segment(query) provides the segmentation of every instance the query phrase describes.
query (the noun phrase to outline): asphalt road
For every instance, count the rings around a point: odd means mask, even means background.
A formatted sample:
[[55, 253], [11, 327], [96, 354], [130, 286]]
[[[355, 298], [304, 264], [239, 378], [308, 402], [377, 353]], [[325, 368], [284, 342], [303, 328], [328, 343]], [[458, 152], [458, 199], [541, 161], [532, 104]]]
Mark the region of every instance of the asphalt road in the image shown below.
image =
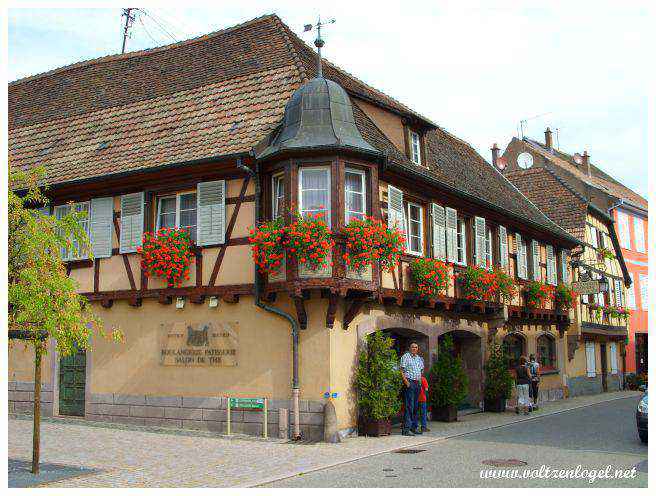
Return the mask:
[[[493, 429], [451, 438], [420, 446], [421, 452], [406, 454], [391, 452], [274, 482], [266, 487], [647, 487], [647, 447], [638, 440], [635, 424], [636, 397], [611, 401]], [[578, 466], [580, 476], [585, 470], [603, 472], [609, 464], [611, 475], [617, 468], [629, 471], [635, 466], [634, 477], [622, 478], [598, 478], [591, 483], [590, 477], [560, 478], [535, 476], [536, 471], [568, 470], [575, 474]], [[485, 460], [518, 460], [527, 464], [513, 467], [497, 467], [484, 464]], [[482, 470], [518, 470], [517, 475], [501, 478], [500, 472], [495, 474], [498, 478], [482, 477]]]

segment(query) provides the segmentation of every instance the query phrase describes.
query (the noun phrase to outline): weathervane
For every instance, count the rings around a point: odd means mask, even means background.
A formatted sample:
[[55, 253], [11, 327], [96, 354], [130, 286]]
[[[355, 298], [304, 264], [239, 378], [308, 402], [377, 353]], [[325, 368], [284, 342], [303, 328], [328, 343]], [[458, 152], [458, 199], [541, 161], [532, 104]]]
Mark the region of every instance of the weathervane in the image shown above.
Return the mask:
[[312, 31], [313, 27], [317, 29], [317, 37], [314, 43], [318, 50], [317, 71], [317, 77], [319, 78], [323, 77], [322, 72], [321, 53], [321, 49], [324, 45], [324, 41], [321, 37], [321, 27], [329, 24], [336, 23], [335, 19], [331, 19], [322, 23], [320, 15], [317, 22], [315, 25], [309, 24], [304, 25], [304, 32]]

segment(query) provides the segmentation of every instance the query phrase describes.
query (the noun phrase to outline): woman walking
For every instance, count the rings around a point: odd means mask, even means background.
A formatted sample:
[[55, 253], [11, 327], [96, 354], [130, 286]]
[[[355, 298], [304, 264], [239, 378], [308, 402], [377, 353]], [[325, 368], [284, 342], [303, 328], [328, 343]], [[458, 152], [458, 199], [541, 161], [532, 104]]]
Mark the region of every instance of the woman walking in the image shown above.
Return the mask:
[[516, 369], [517, 396], [518, 405], [516, 408], [516, 413], [518, 414], [523, 410], [524, 415], [528, 415], [530, 410], [531, 402], [529, 392], [529, 387], [531, 383], [531, 373], [527, 363], [527, 360], [525, 356], [520, 356], [519, 364]]

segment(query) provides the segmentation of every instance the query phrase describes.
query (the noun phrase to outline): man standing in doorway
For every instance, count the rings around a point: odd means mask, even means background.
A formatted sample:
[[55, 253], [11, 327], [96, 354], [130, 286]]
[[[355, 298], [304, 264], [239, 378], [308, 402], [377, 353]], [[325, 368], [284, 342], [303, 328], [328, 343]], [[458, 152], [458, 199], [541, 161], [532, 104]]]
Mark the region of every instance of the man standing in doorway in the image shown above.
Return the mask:
[[411, 342], [409, 349], [401, 358], [400, 365], [402, 378], [404, 385], [404, 422], [402, 430], [402, 434], [406, 436], [411, 436], [422, 433], [418, 429], [418, 400], [421, 389], [421, 378], [424, 368], [424, 363], [422, 358], [418, 355], [419, 347], [416, 342]]

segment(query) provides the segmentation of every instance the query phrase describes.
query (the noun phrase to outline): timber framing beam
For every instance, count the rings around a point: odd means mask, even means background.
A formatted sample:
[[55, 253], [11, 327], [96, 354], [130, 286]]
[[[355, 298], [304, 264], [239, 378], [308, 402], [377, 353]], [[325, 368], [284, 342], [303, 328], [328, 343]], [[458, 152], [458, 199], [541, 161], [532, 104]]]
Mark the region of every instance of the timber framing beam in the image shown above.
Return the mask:
[[363, 298], [359, 298], [351, 301], [349, 306], [345, 313], [342, 323], [342, 329], [346, 330], [355, 317], [359, 312], [367, 300]]

